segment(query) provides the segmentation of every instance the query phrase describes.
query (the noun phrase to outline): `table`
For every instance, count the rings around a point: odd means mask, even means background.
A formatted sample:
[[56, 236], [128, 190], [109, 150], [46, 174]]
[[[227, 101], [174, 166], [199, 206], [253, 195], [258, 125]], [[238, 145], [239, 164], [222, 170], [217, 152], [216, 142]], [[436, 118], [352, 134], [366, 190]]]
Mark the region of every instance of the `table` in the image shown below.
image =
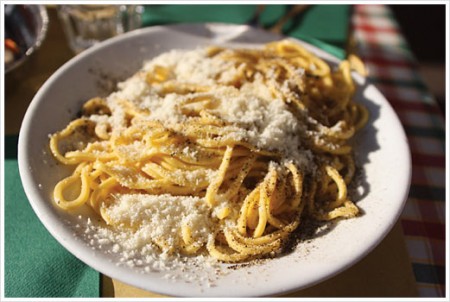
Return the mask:
[[[407, 133], [413, 157], [413, 173], [411, 191], [401, 218], [380, 245], [358, 263], [344, 272], [317, 285], [289, 295], [299, 297], [440, 297], [445, 295], [444, 272], [445, 264], [445, 157], [444, 152], [445, 132], [443, 116], [433, 98], [428, 92], [417, 72], [415, 59], [409, 50], [388, 7], [369, 5], [351, 6], [318, 6], [305, 13], [303, 28], [295, 18], [284, 26], [286, 34], [316, 41], [326, 41], [328, 49], [336, 55], [344, 55], [343, 47], [347, 39], [347, 25], [351, 28], [352, 50], [361, 56], [369, 68], [370, 78], [389, 100], [399, 116]], [[17, 156], [16, 143], [21, 121], [28, 105], [36, 91], [53, 72], [73, 56], [67, 45], [57, 19], [55, 8], [49, 7], [50, 25], [46, 40], [36, 54], [25, 64], [5, 77], [5, 229], [5, 283], [4, 296], [12, 297], [158, 297], [158, 294], [142, 291], [106, 277], [87, 267], [62, 248], [46, 231], [34, 215], [23, 192], [17, 169]], [[150, 25], [177, 21], [176, 7], [158, 6], [159, 14], [144, 14], [144, 25]], [[329, 36], [326, 30], [321, 31], [311, 25], [314, 14], [323, 14], [322, 18], [334, 10], [338, 25]], [[248, 22], [255, 10], [255, 6], [225, 6], [223, 9], [240, 11], [229, 22], [238, 23]], [[263, 24], [272, 24], [284, 14], [285, 6], [277, 4], [260, 16]], [[223, 22], [227, 21], [227, 14], [219, 10], [206, 6], [202, 9], [217, 13], [210, 18]], [[209, 21], [193, 15], [183, 14], [199, 21]], [[165, 20], [155, 18], [165, 11]], [[305, 31], [313, 33], [313, 37], [305, 35]], [[184, 10], [193, 8], [185, 5]]]
[[356, 46], [356, 51], [365, 62], [369, 69], [371, 81], [378, 87], [388, 100], [399, 116], [408, 138], [412, 155], [412, 164], [413, 168], [410, 192], [400, 220], [418, 289], [420, 297], [445, 296], [445, 136], [445, 127], [444, 116], [437, 103], [426, 87], [418, 71], [418, 64], [409, 48], [391, 11], [385, 6], [356, 6], [352, 21]]

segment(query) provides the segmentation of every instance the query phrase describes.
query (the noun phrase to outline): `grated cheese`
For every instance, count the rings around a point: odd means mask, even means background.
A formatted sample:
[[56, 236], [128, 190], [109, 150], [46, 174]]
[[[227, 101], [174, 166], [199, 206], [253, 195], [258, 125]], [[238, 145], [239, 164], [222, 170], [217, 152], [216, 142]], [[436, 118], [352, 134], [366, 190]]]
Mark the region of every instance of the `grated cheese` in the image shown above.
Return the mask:
[[[163, 97], [158, 95], [158, 89], [146, 83], [145, 72], [151, 72], [157, 66], [168, 67], [174, 69], [173, 78], [182, 83], [217, 86], [213, 92], [196, 93], [199, 96], [212, 95], [218, 102], [217, 108], [210, 110], [211, 113], [228, 122], [233, 124], [231, 138], [249, 142], [259, 148], [281, 152], [286, 157], [292, 158], [298, 164], [306, 169], [311, 161], [311, 156], [303, 147], [298, 134], [303, 131], [303, 126], [289, 109], [287, 104], [281, 99], [274, 97], [269, 87], [264, 84], [261, 74], [256, 74], [253, 82], [244, 84], [240, 89], [234, 87], [216, 84], [229, 82], [240, 74], [240, 67], [235, 67], [230, 63], [215, 57], [209, 58], [205, 49], [187, 51], [173, 50], [163, 54], [144, 64], [142, 71], [118, 85], [119, 91], [109, 96], [107, 100], [113, 111], [110, 123], [120, 131], [123, 125], [123, 114], [118, 106], [114, 106], [119, 99], [126, 99], [135, 103], [138, 107], [150, 111], [148, 119], [160, 121], [167, 125], [184, 122], [188, 117], [182, 114], [180, 103], [192, 95], [167, 94]], [[287, 90], [290, 84], [286, 82], [283, 87]], [[298, 74], [303, 74], [303, 70], [298, 70]]]
[[129, 250], [142, 248], [150, 242], [164, 240], [166, 245], [166, 252], [173, 251], [184, 244], [181, 237], [181, 228], [184, 224], [188, 224], [194, 231], [192, 235], [196, 243], [203, 245], [211, 232], [211, 223], [209, 219], [204, 219], [210, 216], [208, 207], [201, 198], [196, 197], [174, 196], [166, 194], [160, 195], [136, 194], [124, 194], [120, 195], [115, 195], [115, 200], [113, 204], [105, 209], [105, 213], [109, 219], [113, 224], [123, 226], [122, 232], [128, 232], [130, 227], [135, 230], [121, 245]]
[[[175, 125], [190, 118], [182, 114], [180, 103], [192, 95], [168, 94], [162, 97], [158, 93], [158, 85], [151, 86], [146, 81], [146, 74], [158, 66], [169, 67], [173, 70], [172, 77], [182, 83], [216, 86], [215, 90], [196, 94], [200, 96], [209, 95], [217, 101], [217, 106], [209, 112], [229, 123], [230, 138], [248, 142], [259, 148], [282, 153], [286, 162], [294, 162], [303, 169], [313, 170], [313, 155], [302, 143], [300, 133], [305, 133], [306, 129], [301, 120], [292, 113], [284, 101], [276, 97], [264, 83], [261, 75], [256, 73], [254, 82], [244, 84], [239, 88], [216, 84], [232, 82], [240, 73], [243, 66], [235, 66], [228, 62], [214, 57], [208, 58], [205, 48], [188, 51], [169, 51], [144, 64], [142, 70], [130, 78], [118, 84], [118, 90], [107, 97], [106, 100], [111, 111], [111, 116], [89, 116], [93, 121], [110, 124], [113, 132], [118, 134], [126, 128], [126, 115], [120, 104], [121, 100], [132, 102], [138, 109], [149, 111], [148, 119], [160, 121], [176, 130]], [[112, 204], [104, 208], [105, 214], [113, 224], [122, 226], [115, 231], [104, 226], [94, 225], [89, 220], [84, 234], [92, 246], [109, 247], [109, 252], [120, 255], [120, 265], [135, 267], [142, 267], [144, 272], [171, 271], [174, 265], [184, 263], [187, 259], [173, 253], [183, 243], [180, 230], [183, 224], [189, 225], [193, 231], [192, 235], [196, 244], [204, 245], [213, 231], [210, 220], [226, 213], [229, 201], [221, 200], [219, 206], [213, 211], [207, 207], [203, 199], [198, 197], [162, 195], [126, 194], [115, 195]], [[195, 186], [203, 176], [212, 181], [217, 173], [212, 170], [200, 176], [197, 171], [184, 172], [178, 171], [174, 172], [174, 177], [181, 178]], [[145, 155], [145, 145], [137, 141], [132, 144], [116, 151], [126, 153], [137, 158]], [[141, 176], [136, 174], [133, 169], [116, 171], [125, 177], [121, 180], [125, 183]], [[215, 267], [211, 259], [207, 260], [203, 254], [189, 260]], [[197, 155], [195, 150], [186, 147], [180, 151], [185, 155], [195, 159]], [[164, 241], [162, 251], [153, 243], [156, 241]], [[290, 83], [286, 81], [280, 89], [289, 90]], [[298, 74], [303, 74], [303, 70], [298, 70]], [[173, 279], [170, 273], [166, 278]]]

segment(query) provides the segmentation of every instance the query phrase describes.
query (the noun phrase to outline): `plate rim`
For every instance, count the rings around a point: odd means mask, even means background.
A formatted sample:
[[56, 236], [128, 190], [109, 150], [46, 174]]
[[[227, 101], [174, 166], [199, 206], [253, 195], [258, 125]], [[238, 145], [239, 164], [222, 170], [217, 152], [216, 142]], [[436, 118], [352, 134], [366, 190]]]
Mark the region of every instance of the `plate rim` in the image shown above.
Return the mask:
[[[148, 35], [156, 31], [170, 27], [171, 28], [184, 27], [191, 24], [174, 24], [163, 26], [155, 26], [139, 29], [128, 33], [105, 41], [89, 49], [65, 63], [54, 73], [50, 77], [41, 87], [31, 102], [24, 117], [20, 131], [18, 147], [18, 162], [21, 181], [28, 200], [40, 221], [54, 238], [68, 251], [73, 255], [100, 273], [104, 274], [120, 281], [130, 284], [129, 280], [116, 269], [113, 273], [107, 268], [103, 268], [95, 258], [89, 258], [83, 257], [73, 251], [71, 243], [59, 232], [51, 224], [49, 214], [39, 207], [39, 192], [29, 170], [29, 157], [32, 156], [25, 147], [27, 143], [28, 137], [31, 127], [31, 117], [34, 111], [39, 105], [45, 92], [52, 87], [52, 82], [73, 65], [82, 57], [87, 57], [92, 53], [99, 52], [110, 45], [135, 36]], [[289, 286], [281, 290], [268, 289], [264, 290], [256, 289], [246, 292], [244, 296], [276, 295], [290, 292], [305, 288], [324, 281], [338, 274], [357, 263], [375, 248], [385, 237], [391, 230], [399, 218], [406, 202], [409, 190], [412, 170], [410, 149], [407, 143], [407, 137], [399, 118], [392, 107], [383, 95], [373, 84], [368, 84], [383, 98], [383, 105], [386, 105], [393, 114], [396, 119], [396, 123], [400, 126], [399, 130], [403, 135], [406, 142], [405, 155], [408, 161], [406, 181], [403, 191], [403, 201], [398, 203], [395, 218], [385, 225], [384, 229], [376, 240], [372, 240], [372, 245], [363, 252], [356, 258], [346, 262], [329, 274], [310, 283], [297, 286]], [[152, 287], [147, 287], [140, 284], [132, 283], [131, 285], [147, 290], [170, 295], [174, 295], [173, 291], [159, 288], [157, 283]], [[218, 24], [222, 26], [235, 27], [246, 27], [250, 30], [263, 31], [247, 25], [238, 25], [222, 23], [195, 23], [200, 26], [211, 24]], [[327, 52], [308, 43], [295, 38], [278, 36], [279, 40], [285, 38], [300, 42], [307, 45], [321, 53]], [[331, 57], [338, 61], [339, 59], [327, 53]], [[188, 292], [182, 294], [188, 296]], [[242, 296], [238, 292], [238, 296]]]

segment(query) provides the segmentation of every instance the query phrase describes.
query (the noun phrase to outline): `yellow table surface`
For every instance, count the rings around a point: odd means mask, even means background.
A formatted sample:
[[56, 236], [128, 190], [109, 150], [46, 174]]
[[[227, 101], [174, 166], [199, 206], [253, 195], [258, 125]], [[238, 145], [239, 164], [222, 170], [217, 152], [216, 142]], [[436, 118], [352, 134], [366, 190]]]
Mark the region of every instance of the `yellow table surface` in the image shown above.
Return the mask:
[[[417, 297], [418, 294], [408, 254], [406, 248], [401, 226], [397, 223], [381, 244], [354, 266], [334, 277], [312, 287], [292, 293], [285, 297]], [[5, 134], [18, 134], [22, 120], [26, 110], [34, 95], [49, 76], [74, 55], [68, 47], [62, 30], [59, 25], [55, 10], [49, 9], [50, 24], [46, 39], [39, 50], [23, 65], [9, 74], [5, 78]], [[105, 297], [163, 297], [159, 294], [144, 291], [127, 285], [102, 275], [101, 293]]]

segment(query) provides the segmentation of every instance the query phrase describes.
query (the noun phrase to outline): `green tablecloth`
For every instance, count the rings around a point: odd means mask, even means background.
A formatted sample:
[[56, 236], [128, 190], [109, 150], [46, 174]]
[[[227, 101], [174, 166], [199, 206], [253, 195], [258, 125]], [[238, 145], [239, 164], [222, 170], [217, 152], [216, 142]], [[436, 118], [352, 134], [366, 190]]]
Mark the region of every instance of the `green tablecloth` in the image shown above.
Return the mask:
[[[347, 39], [349, 20], [351, 9], [350, 5], [318, 5], [309, 7], [306, 11], [291, 19], [283, 28], [283, 34], [303, 40], [319, 47], [327, 51], [340, 58], [344, 57], [344, 50]], [[142, 21], [144, 26], [160, 25], [176, 23], [190, 23], [217, 22], [243, 24], [248, 24], [252, 21], [256, 9], [256, 5], [147, 5], [145, 9]], [[266, 5], [259, 18], [258, 25], [265, 28], [269, 28], [275, 24], [291, 7], [290, 5]]]
[[[19, 175], [17, 161], [17, 136], [6, 136], [5, 141], [5, 159], [4, 163], [5, 179], [4, 205], [5, 237], [5, 265], [4, 280], [6, 297], [100, 297], [100, 278], [99, 273], [88, 267], [73, 256], [57, 243], [41, 224], [30, 206], [23, 190]], [[284, 26], [284, 34], [305, 40], [330, 52], [339, 57], [344, 57], [342, 47], [346, 41], [350, 7], [345, 5], [321, 5], [309, 8], [303, 15], [293, 19]], [[248, 24], [254, 14], [256, 6], [248, 5], [154, 5], [146, 6], [143, 18], [144, 26], [173, 23], [223, 22], [228, 23]], [[285, 12], [288, 6], [284, 5], [268, 5], [260, 17], [260, 24], [266, 27], [273, 25]], [[15, 117], [4, 116], [6, 119]]]
[[74, 257], [67, 251], [51, 236], [40, 222], [29, 204], [20, 181], [17, 159], [17, 136], [6, 136], [5, 141], [5, 159], [4, 163], [5, 177], [5, 276], [5, 297], [99, 297], [99, 274]]

